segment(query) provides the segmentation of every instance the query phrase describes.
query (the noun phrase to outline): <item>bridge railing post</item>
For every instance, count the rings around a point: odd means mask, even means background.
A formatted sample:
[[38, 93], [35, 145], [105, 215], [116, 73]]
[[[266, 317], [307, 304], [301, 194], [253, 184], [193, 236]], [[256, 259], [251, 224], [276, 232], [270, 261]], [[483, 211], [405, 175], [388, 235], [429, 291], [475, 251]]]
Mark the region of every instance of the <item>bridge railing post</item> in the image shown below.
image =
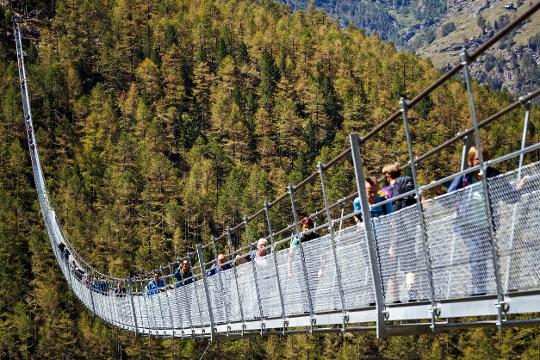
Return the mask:
[[[214, 276], [218, 276], [219, 288], [220, 294], [223, 299], [223, 310], [225, 321], [227, 324], [228, 327], [230, 323], [230, 321], [229, 320], [224, 291], [224, 288], [222, 280], [221, 270], [219, 266], [219, 262], [218, 259], [219, 255], [217, 251], [216, 241], [214, 236], [211, 237], [213, 256], [214, 254], [214, 265], [216, 270], [214, 274]], [[217, 308], [218, 304], [216, 304]]]
[[365, 186], [365, 178], [363, 168], [363, 162], [361, 154], [360, 141], [359, 135], [354, 133], [350, 135], [351, 150], [358, 193], [361, 203], [361, 208], [368, 253], [375, 294], [375, 303], [377, 316], [376, 323], [376, 333], [378, 338], [385, 338], [385, 309], [383, 289], [383, 282], [378, 261], [377, 245], [370, 212], [370, 206]]
[[136, 312], [133, 295], [133, 285], [131, 277], [132, 276], [128, 277], [128, 294], [131, 307], [132, 319], [135, 331], [135, 335], [137, 335], [138, 331], [138, 324]]
[[[183, 324], [186, 322], [182, 320], [182, 328], [181, 333], [183, 338], [185, 335], [185, 329], [189, 327], [190, 331], [190, 336], [193, 336], [194, 332], [194, 328], [192, 318], [192, 307], [193, 309], [192, 301], [192, 297], [189, 297], [186, 288], [185, 280], [181, 274], [181, 280], [176, 282], [176, 288], [180, 287], [183, 291], [185, 302], [185, 308], [184, 314], [186, 315], [188, 324]], [[178, 266], [180, 267], [183, 260], [178, 259]]]
[[[150, 293], [149, 289], [145, 288], [145, 296], [148, 300], [145, 304], [148, 311], [148, 303], [150, 303], [150, 311], [152, 315], [152, 323], [151, 325], [149, 320], [149, 326], [150, 330], [153, 326], [155, 333], [156, 337], [159, 333], [158, 330], [156, 314], [155, 314], [153, 294]], [[154, 278], [152, 277], [146, 272], [144, 272], [145, 275], [147, 279], [150, 278]]]
[[[168, 264], [170, 275], [171, 273], [171, 280], [172, 284], [171, 285], [173, 293], [174, 291], [174, 295], [176, 302], [176, 306], [178, 307], [182, 306], [178, 296], [179, 289], [178, 282], [175, 276], [174, 277], [173, 263], [169, 262]], [[179, 311], [178, 317], [180, 321], [180, 337], [184, 338], [184, 332], [185, 326], [181, 310], [177, 308], [178, 313]], [[184, 311], [184, 313], [189, 313], [189, 308], [188, 311]], [[174, 324], [174, 320], [173, 318], [173, 322]], [[188, 301], [187, 298], [186, 301]]]
[[318, 169], [320, 180], [325, 209], [326, 216], [328, 225], [328, 231], [330, 238], [334, 266], [336, 273], [337, 280], [339, 293], [339, 297], [342, 311], [343, 321], [342, 325], [344, 331], [346, 326], [348, 322], [348, 317], [345, 304], [344, 293], [342, 283], [342, 277], [339, 265], [336, 246], [333, 221], [331, 214], [329, 202], [324, 180], [324, 166], [320, 161], [318, 164]]
[[[516, 228], [516, 220], [518, 209], [518, 204], [515, 204], [513, 208], [512, 219], [509, 242], [507, 263], [506, 266], [506, 270], [504, 276], [504, 280], [503, 291], [505, 295], [508, 293], [509, 283], [511, 271], [512, 259], [512, 253], [514, 245], [515, 234]], [[521, 146], [521, 152], [525, 148], [527, 140], [527, 136], [530, 117], [530, 110], [531, 102], [530, 100], [523, 104], [525, 111], [523, 126]], [[522, 170], [524, 159], [524, 155], [523, 151], [519, 156], [519, 159], [517, 176], [516, 182], [522, 179]], [[521, 97], [519, 101], [523, 101]]]
[[484, 198], [485, 211], [487, 216], [489, 239], [493, 261], [494, 274], [497, 296], [497, 303], [498, 319], [497, 324], [501, 329], [503, 318], [503, 311], [505, 307], [505, 301], [500, 279], [499, 255], [494, 233], [491, 199], [489, 193], [489, 187], [487, 179], [487, 167], [483, 158], [481, 140], [476, 111], [472, 86], [472, 81], [469, 70], [470, 59], [467, 52], [463, 52], [461, 56], [467, 92], [468, 102], [471, 114], [471, 120], [473, 128], [473, 136], [479, 162], [481, 181], [483, 191], [485, 195]]
[[102, 288], [101, 290], [103, 294], [102, 294], [109, 310], [110, 322], [111, 324], [115, 325], [115, 320], [114, 311], [111, 294], [110, 291], [111, 286], [111, 282], [106, 279], [102, 281]]
[[244, 217], [243, 221], [248, 242], [249, 242], [252, 255], [254, 250], [256, 255], [253, 255], [250, 262], [252, 266], [254, 281], [256, 297], [260, 316], [260, 330], [262, 334], [265, 330], [264, 315], [263, 308], [260, 294], [260, 290], [258, 282], [257, 271], [255, 262], [257, 261], [256, 250], [257, 252], [257, 246], [253, 251], [253, 243], [251, 240], [248, 222], [246, 217]]
[[431, 258], [429, 248], [424, 212], [422, 201], [422, 192], [418, 184], [417, 175], [417, 163], [413, 151], [413, 143], [409, 127], [408, 112], [408, 103], [406, 99], [402, 97], [400, 100], [400, 107], [402, 114], [410, 164], [411, 174], [415, 191], [416, 205], [419, 217], [422, 244], [425, 261], [427, 276], [431, 306], [430, 312], [431, 318], [431, 328], [434, 332], [436, 322], [436, 318], [439, 314], [439, 307], [436, 302], [435, 295], [433, 277]]
[[142, 327], [141, 334], [144, 334], [144, 329], [147, 328], [149, 336], [151, 334], [150, 330], [151, 328], [150, 323], [150, 319], [149, 308], [147, 304], [147, 296], [145, 290], [144, 277], [144, 272], [141, 271], [135, 280], [135, 284], [140, 295], [139, 304], [138, 303], [139, 312], [141, 320], [139, 324], [139, 329], [141, 329]]
[[90, 272], [87, 273], [88, 278], [88, 282], [87, 289], [89, 293], [90, 300], [92, 308], [92, 312], [94, 317], [96, 316], [96, 311], [93, 293], [92, 286], [91, 288], [92, 282], [93, 280]]
[[[316, 322], [313, 306], [313, 302], [310, 289], [309, 280], [306, 262], [303, 246], [300, 235], [300, 232], [298, 224], [298, 216], [297, 214], [294, 196], [294, 187], [291, 183], [288, 186], [288, 193], [290, 197], [291, 207], [293, 218], [296, 237], [298, 240], [298, 247], [300, 251], [302, 268], [307, 292], [307, 297], [309, 309], [310, 323], [310, 331], [311, 333]], [[294, 254], [289, 255], [294, 257]]]
[[[245, 328], [245, 321], [244, 317], [243, 306], [240, 292], [238, 282], [238, 277], [235, 259], [232, 259], [232, 263], [233, 271], [234, 281], [238, 303], [242, 326], [241, 334], [243, 336]], [[233, 247], [231, 239], [230, 229], [228, 226], [226, 230], [227, 241], [229, 249], [229, 252], [233, 257], [235, 253]]]
[[[170, 327], [172, 332], [171, 337], [174, 338], [175, 336], [175, 331], [173, 318], [170, 300], [169, 295], [170, 291], [169, 291], [166, 279], [167, 278], [164, 274], [163, 269], [160, 265], [160, 271], [162, 274], [164, 280], [166, 301], [168, 309], [168, 313], [170, 321]], [[171, 282], [172, 280], [172, 272], [169, 272], [169, 276], [171, 277]], [[169, 264], [169, 269], [170, 267], [170, 262]]]
[[[203, 319], [200, 302], [197, 288], [198, 284], [197, 283], [193, 266], [191, 259], [192, 252], [191, 254], [188, 250], [187, 254], [187, 258], [189, 266], [192, 276], [193, 290], [195, 297], [196, 302], [197, 310], [199, 314], [200, 324], [201, 327], [203, 327]], [[193, 322], [192, 325], [192, 337], [194, 333], [194, 331]], [[188, 286], [185, 283], [184, 286]]]
[[271, 245], [272, 256], [274, 264], [276, 275], [276, 279], [279, 296], [283, 322], [283, 333], [287, 331], [288, 324], [284, 302], [283, 292], [282, 290], [280, 278], [279, 269], [277, 259], [275, 252], [276, 251], [275, 247], [274, 236], [271, 224], [270, 216], [269, 211], [269, 206], [268, 202], [264, 202], [264, 207], [265, 217], [268, 231], [268, 235]]
[[212, 307], [209, 290], [207, 282], [205, 264], [205, 260], [204, 256], [202, 252], [202, 248], [201, 244], [197, 244], [197, 252], [201, 273], [201, 277], [205, 293], [205, 296], [210, 325], [210, 340], [213, 341], [214, 337], [215, 330], [215, 326]]

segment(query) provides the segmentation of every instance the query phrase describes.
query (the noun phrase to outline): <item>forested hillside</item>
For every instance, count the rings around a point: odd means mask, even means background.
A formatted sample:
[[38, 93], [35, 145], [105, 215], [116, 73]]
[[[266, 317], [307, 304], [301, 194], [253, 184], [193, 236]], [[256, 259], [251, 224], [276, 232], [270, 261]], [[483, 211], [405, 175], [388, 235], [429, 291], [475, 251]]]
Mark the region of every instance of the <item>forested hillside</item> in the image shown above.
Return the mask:
[[[431, 60], [436, 67], [445, 69], [459, 61], [459, 54], [465, 50], [473, 51], [535, 2], [520, 0], [514, 2], [501, 0], [364, 0], [357, 1], [345, 0], [281, 0], [281, 2], [291, 5], [293, 9], [306, 9], [310, 6], [320, 8], [339, 21], [344, 26], [351, 24], [364, 29], [368, 34], [377, 33], [383, 40], [392, 42], [400, 49], [412, 51]], [[480, 82], [498, 90], [504, 88], [515, 95], [520, 96], [534, 90], [540, 83], [540, 15], [536, 14], [521, 27], [506, 37], [504, 42], [482, 59], [479, 65], [474, 68], [473, 74]]]
[[[410, 54], [397, 52], [393, 46], [350, 26], [345, 29], [318, 10], [290, 14], [290, 9], [273, 1], [219, 0], [83, 0], [29, 1], [3, 2], [0, 39], [0, 359], [194, 358], [200, 356], [206, 345], [205, 341], [137, 338], [106, 326], [86, 311], [70, 293], [54, 261], [40, 215], [26, 145], [16, 63], [10, 21], [14, 9], [21, 13], [22, 5], [41, 10], [41, 18], [25, 24], [25, 49], [30, 93], [38, 144], [52, 201], [68, 238], [85, 258], [102, 271], [120, 276], [155, 267], [179, 256], [201, 239], [220, 234], [226, 226], [239, 222], [242, 216], [260, 208], [263, 202], [283, 193], [288, 183], [297, 182], [314, 170], [318, 160], [325, 161], [345, 148], [349, 132], [364, 134], [398, 108], [399, 96], [412, 97], [441, 74], [428, 62]], [[251, 359], [445, 359], [538, 358], [540, 354], [540, 330], [532, 329], [496, 331], [477, 329], [450, 335], [399, 337], [377, 342], [373, 335], [329, 335], [256, 338], [213, 344], [206, 358]], [[410, 113], [418, 153], [429, 149], [467, 127], [469, 114], [463, 85], [457, 79], [438, 90]], [[383, 161], [407, 158], [400, 124], [368, 146], [369, 171], [378, 175]], [[510, 116], [485, 138], [496, 153], [515, 147], [518, 129]], [[491, 93], [486, 87], [475, 86], [479, 117], [484, 118], [512, 101], [508, 93]], [[420, 173], [423, 182], [438, 178], [458, 168], [459, 152], [450, 149]]]

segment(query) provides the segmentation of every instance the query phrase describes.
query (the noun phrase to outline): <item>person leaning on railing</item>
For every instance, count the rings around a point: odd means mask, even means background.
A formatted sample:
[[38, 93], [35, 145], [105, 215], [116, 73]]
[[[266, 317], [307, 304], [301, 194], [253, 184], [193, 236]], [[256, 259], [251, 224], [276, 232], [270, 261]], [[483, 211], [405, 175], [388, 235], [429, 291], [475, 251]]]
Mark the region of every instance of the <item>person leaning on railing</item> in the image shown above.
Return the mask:
[[298, 246], [300, 242], [304, 243], [309, 241], [321, 237], [317, 232], [310, 230], [314, 228], [314, 224], [313, 220], [309, 217], [304, 217], [299, 221], [301, 228], [301, 232], [298, 236], [291, 239], [290, 244], [290, 248], [294, 248]]
[[192, 283], [194, 280], [193, 276], [193, 272], [191, 270], [189, 262], [187, 259], [184, 259], [179, 265], [178, 267], [173, 274], [173, 275], [177, 281], [176, 283], [176, 287], [178, 287]]
[[[376, 179], [373, 177], [368, 177], [365, 181], [365, 187], [368, 198], [368, 201], [371, 206], [370, 213], [371, 217], [377, 217], [383, 215], [387, 215], [393, 212], [392, 204], [388, 203], [381, 206], [372, 206], [387, 199], [379, 193], [379, 186]], [[355, 222], [360, 229], [363, 225], [361, 210], [361, 204], [360, 197], [356, 197], [353, 202], [354, 216]]]
[[116, 286], [113, 291], [115, 296], [118, 297], [122, 297], [126, 295], [126, 287], [124, 286], [124, 282], [121, 280], [117, 282]]
[[256, 251], [252, 252], [250, 255], [250, 261], [253, 260], [257, 258], [261, 258], [267, 255], [268, 250], [267, 249], [268, 245], [268, 241], [264, 238], [260, 238], [257, 242], [256, 248], [257, 247]]
[[161, 278], [162, 275], [160, 271], [155, 271], [153, 275], [153, 279], [149, 281], [149, 282], [146, 287], [146, 291], [145, 294], [148, 295], [152, 295], [156, 294], [165, 290], [165, 285], [162, 279]]
[[227, 263], [226, 262], [226, 258], [224, 254], [219, 254], [217, 258], [217, 264], [214, 264], [210, 270], [208, 271], [207, 275], [210, 276], [214, 275], [219, 272], [228, 270], [232, 268], [231, 264]]
[[[485, 295], [487, 290], [488, 260], [491, 257], [488, 250], [491, 246], [489, 224], [497, 224], [498, 222], [487, 218], [484, 195], [482, 187], [474, 186], [462, 194], [457, 209], [454, 231], [461, 236], [468, 250], [472, 284], [471, 296]], [[472, 173], [459, 175], [453, 181], [446, 192], [450, 193], [475, 184], [482, 180], [482, 176], [479, 170]], [[519, 194], [522, 187], [527, 180], [526, 176], [513, 186], [504, 179], [506, 191], [506, 200], [512, 203], [518, 202], [520, 198]], [[472, 167], [480, 164], [477, 150], [473, 145], [468, 152], [468, 164]], [[485, 171], [486, 178], [494, 178], [502, 173], [498, 170], [488, 166]], [[489, 160], [489, 151], [483, 146], [482, 153], [484, 162]], [[492, 208], [492, 216], [497, 217], [496, 211]]]

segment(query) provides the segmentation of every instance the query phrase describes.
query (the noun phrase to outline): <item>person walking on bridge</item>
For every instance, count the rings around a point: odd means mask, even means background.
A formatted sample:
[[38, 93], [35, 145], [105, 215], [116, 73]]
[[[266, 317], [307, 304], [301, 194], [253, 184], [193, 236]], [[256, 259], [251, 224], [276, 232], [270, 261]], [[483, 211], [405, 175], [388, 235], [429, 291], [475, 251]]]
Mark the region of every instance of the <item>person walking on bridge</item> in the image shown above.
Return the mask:
[[[483, 174], [478, 170], [471, 173], [460, 175], [454, 179], [446, 192], [451, 193], [457, 190], [468, 188], [459, 195], [454, 230], [463, 240], [468, 250], [471, 276], [471, 288], [469, 292], [471, 296], [485, 295], [487, 291], [489, 270], [488, 261], [492, 261], [490, 237], [490, 221], [495, 231], [499, 221], [496, 208], [491, 208], [493, 219], [488, 219], [485, 207], [485, 194], [480, 184]], [[528, 177], [524, 177], [513, 186], [504, 178], [500, 179], [506, 184], [502, 185], [506, 190], [505, 202], [515, 203], [520, 200], [520, 191]], [[468, 163], [471, 168], [480, 164], [477, 148], [473, 146], [468, 150]], [[487, 178], [494, 178], [502, 173], [498, 170], [488, 166], [484, 173]], [[482, 153], [484, 161], [489, 160], [489, 151], [483, 146]]]

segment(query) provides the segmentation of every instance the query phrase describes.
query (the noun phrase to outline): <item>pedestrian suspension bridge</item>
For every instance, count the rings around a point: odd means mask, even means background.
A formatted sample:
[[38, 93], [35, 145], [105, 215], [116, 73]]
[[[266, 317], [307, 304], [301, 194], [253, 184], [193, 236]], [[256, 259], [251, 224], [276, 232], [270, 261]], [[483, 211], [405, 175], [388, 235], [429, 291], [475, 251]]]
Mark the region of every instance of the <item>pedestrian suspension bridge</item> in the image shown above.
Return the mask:
[[[122, 280], [100, 273], [79, 256], [64, 234], [48, 195], [33, 125], [24, 62], [20, 21], [14, 20], [14, 26], [24, 114], [33, 174], [43, 218], [55, 257], [73, 292], [92, 313], [112, 325], [138, 334], [160, 337], [196, 338], [235, 337], [253, 335], [331, 332], [376, 331], [378, 337], [441, 331], [456, 328], [483, 326], [537, 326], [540, 322], [540, 165], [538, 159], [539, 143], [531, 143], [527, 138], [533, 100], [540, 95], [540, 88], [523, 96], [519, 100], [484, 119], [477, 118], [470, 72], [473, 62], [540, 8], [539, 1], [471, 54], [464, 51], [461, 61], [413, 99], [401, 99], [398, 110], [363, 137], [351, 133], [349, 147], [328, 163], [320, 163], [314, 173], [299, 183], [289, 185], [287, 192], [244, 220], [185, 256], [193, 271], [193, 281], [179, 287], [172, 274], [179, 263], [169, 264], [161, 268], [165, 287], [150, 296], [144, 289], [152, 277], [142, 273]], [[365, 148], [375, 137], [400, 121], [410, 161], [402, 167], [408, 168], [414, 183], [414, 189], [391, 200], [414, 195], [417, 203], [387, 215], [372, 218], [365, 186]], [[421, 156], [415, 156], [408, 115], [418, 103], [456, 76], [464, 81], [470, 109], [470, 127]], [[465, 158], [469, 146], [481, 147], [480, 132], [512, 111], [524, 113], [521, 139], [515, 138], [515, 148], [502, 156], [489, 160], [478, 151], [479, 165], [467, 166]], [[419, 184], [417, 173], [424, 162], [464, 140], [462, 171], [426, 184]], [[315, 228], [322, 236], [291, 249], [288, 242], [300, 234], [298, 210], [305, 186], [318, 186], [322, 205], [311, 217], [317, 220]], [[486, 173], [486, 168], [512, 164], [511, 171], [489, 178], [485, 176], [472, 185], [448, 194], [426, 197], [461, 174]], [[344, 164], [351, 167], [351, 195], [332, 200], [327, 185], [334, 175], [333, 169]], [[263, 224], [268, 245], [265, 255], [242, 264], [234, 259], [253, 253], [257, 239], [253, 234], [255, 222]], [[228, 248], [226, 260], [232, 267], [209, 276], [208, 270], [217, 262], [218, 248]], [[356, 226], [352, 220], [352, 200], [357, 197], [361, 200], [363, 226]], [[290, 225], [278, 230], [272, 217], [277, 212], [290, 214]], [[236, 250], [233, 245], [241, 238], [252, 245]], [[68, 258], [62, 250], [63, 245], [69, 250]], [[113, 292], [118, 286], [126, 291]]]

